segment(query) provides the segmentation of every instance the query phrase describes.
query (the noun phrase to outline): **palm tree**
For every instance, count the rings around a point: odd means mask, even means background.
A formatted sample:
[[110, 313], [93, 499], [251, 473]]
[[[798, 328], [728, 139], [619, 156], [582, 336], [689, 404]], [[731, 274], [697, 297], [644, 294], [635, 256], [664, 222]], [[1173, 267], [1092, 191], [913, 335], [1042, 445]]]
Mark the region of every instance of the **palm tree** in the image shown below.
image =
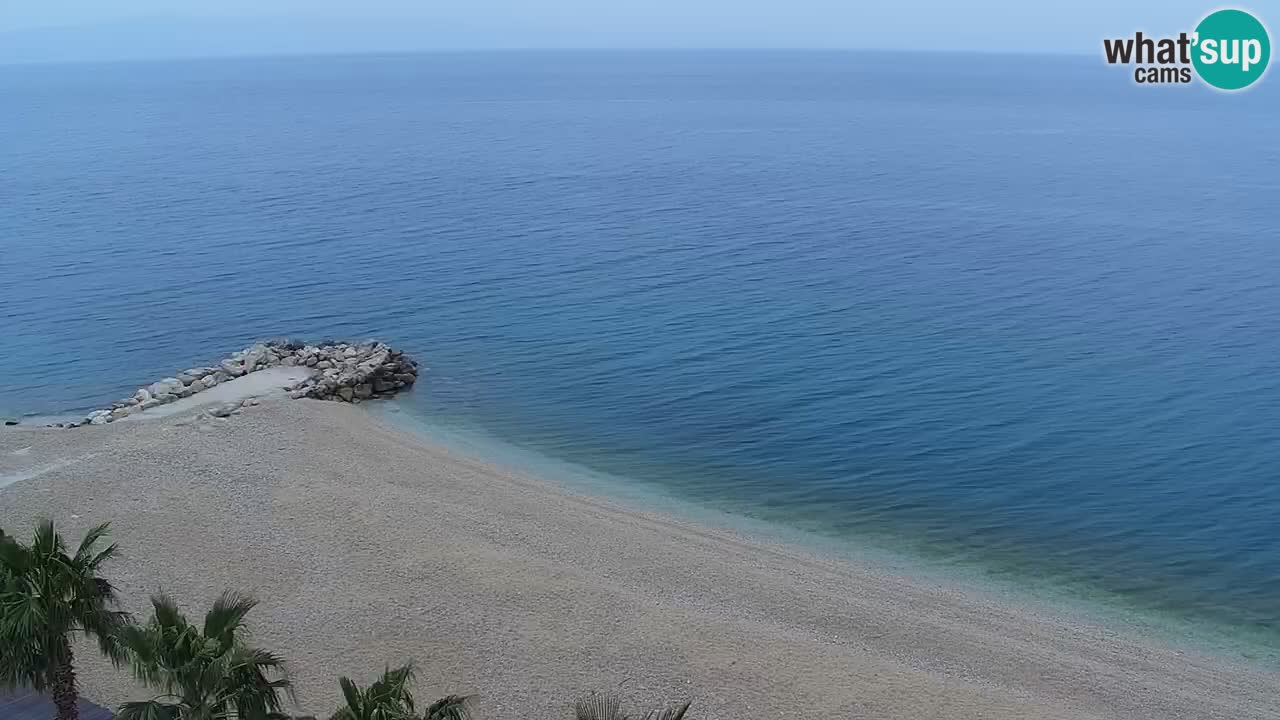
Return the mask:
[[163, 693], [151, 700], [123, 704], [117, 714], [117, 720], [281, 720], [288, 717], [282, 711], [281, 692], [290, 692], [282, 660], [271, 652], [246, 645], [245, 615], [256, 605], [255, 599], [228, 591], [222, 594], [206, 614], [202, 628], [191, 625], [168, 596], [159, 595], [152, 598], [154, 615], [146, 626], [127, 626], [119, 632], [119, 639], [137, 679]]
[[421, 713], [417, 713], [413, 696], [409, 686], [414, 676], [414, 669], [411, 663], [395, 669], [387, 668], [381, 677], [366, 689], [362, 689], [347, 677], [340, 678], [339, 682], [346, 704], [332, 715], [330, 720], [468, 720], [470, 716], [470, 698], [465, 696], [449, 695], [434, 702]]
[[[591, 695], [581, 698], [575, 704], [575, 720], [631, 720], [632, 716], [622, 710], [621, 703], [616, 696], [605, 694], [592, 693]], [[691, 704], [689, 701], [648, 712], [643, 716], [643, 720], [683, 720]]]
[[67, 553], [66, 543], [48, 519], [37, 524], [30, 546], [0, 532], [0, 684], [10, 687], [23, 686], [50, 692], [60, 720], [78, 720], [78, 695], [71, 638], [79, 633], [96, 639], [103, 654], [118, 663], [121, 657], [114, 641], [116, 630], [128, 622], [128, 614], [118, 611], [115, 587], [97, 574], [104, 563], [116, 554], [116, 544], [97, 551], [95, 546], [108, 534], [108, 524], [99, 525], [87, 533], [72, 556]]

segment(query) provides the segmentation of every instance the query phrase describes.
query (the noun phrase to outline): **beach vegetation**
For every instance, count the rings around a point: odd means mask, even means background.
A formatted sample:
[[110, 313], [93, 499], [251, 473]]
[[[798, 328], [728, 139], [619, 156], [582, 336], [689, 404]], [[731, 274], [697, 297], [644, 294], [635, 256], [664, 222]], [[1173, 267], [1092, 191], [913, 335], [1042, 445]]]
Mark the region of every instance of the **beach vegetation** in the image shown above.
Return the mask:
[[410, 663], [399, 667], [386, 669], [380, 678], [366, 688], [362, 688], [349, 678], [343, 677], [338, 681], [346, 704], [331, 716], [330, 720], [469, 720], [471, 700], [469, 696], [451, 695], [440, 698], [419, 711], [416, 706], [411, 687], [414, 677], [414, 666]]
[[[135, 624], [128, 614], [119, 610], [115, 587], [98, 573], [117, 552], [116, 544], [98, 549], [109, 530], [106, 523], [90, 530], [72, 554], [49, 520], [38, 523], [29, 546], [0, 530], [0, 686], [27, 687], [51, 694], [59, 720], [78, 720], [78, 697], [71, 640], [79, 634], [96, 639], [101, 652], [118, 666], [126, 662], [140, 683], [159, 692], [152, 699], [121, 704], [116, 720], [316, 720], [309, 716], [291, 716], [284, 711], [284, 699], [294, 700], [282, 658], [251, 644], [245, 618], [258, 602], [252, 597], [228, 590], [218, 597], [199, 625], [191, 623], [168, 595], [152, 596], [152, 617], [144, 624]], [[346, 676], [338, 679], [344, 703], [327, 720], [471, 720], [474, 696], [450, 694], [421, 707], [413, 695], [414, 665], [410, 663], [386, 670], [366, 688]], [[626, 713], [616, 695], [593, 693], [578, 700], [573, 707], [575, 720], [684, 720], [691, 703], [672, 705], [637, 715]]]
[[128, 623], [128, 615], [119, 610], [115, 587], [99, 574], [103, 566], [116, 554], [117, 545], [99, 546], [109, 532], [107, 523], [90, 529], [73, 552], [68, 552], [67, 544], [49, 520], [38, 522], [29, 545], [0, 532], [0, 684], [10, 687], [28, 687], [49, 693], [55, 706], [58, 720], [78, 720], [78, 692], [72, 640], [81, 635], [96, 639], [101, 653], [118, 663], [122, 656], [116, 641], [117, 631]]
[[593, 693], [579, 699], [574, 706], [575, 720], [632, 720], [637, 717], [646, 720], [683, 720], [691, 705], [689, 701], [652, 710], [641, 716], [634, 716], [624, 711], [621, 701], [617, 696], [600, 693]]
[[153, 616], [146, 625], [130, 625], [119, 630], [119, 642], [138, 681], [162, 693], [151, 700], [123, 704], [116, 716], [118, 720], [286, 720], [281, 694], [289, 694], [290, 687], [282, 659], [269, 651], [249, 645], [244, 618], [257, 603], [253, 598], [229, 591], [222, 594], [206, 614], [200, 627], [189, 622], [171, 598], [160, 594], [152, 598]]
[[388, 667], [380, 678], [366, 688], [362, 688], [350, 678], [340, 678], [338, 682], [345, 704], [329, 720], [468, 720], [471, 716], [471, 697], [453, 695], [440, 698], [421, 710], [417, 710], [410, 685], [413, 683], [413, 667], [411, 663], [394, 668]]

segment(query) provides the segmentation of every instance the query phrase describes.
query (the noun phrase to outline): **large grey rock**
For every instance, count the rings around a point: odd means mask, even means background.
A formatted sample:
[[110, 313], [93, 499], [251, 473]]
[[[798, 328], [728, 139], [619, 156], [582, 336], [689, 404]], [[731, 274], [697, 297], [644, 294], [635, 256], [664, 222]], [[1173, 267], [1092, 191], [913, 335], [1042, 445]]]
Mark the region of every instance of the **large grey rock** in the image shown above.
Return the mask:
[[220, 368], [231, 377], [239, 377], [245, 373], [245, 369], [242, 364], [235, 360], [229, 358], [220, 362]]
[[152, 399], [152, 395], [147, 388], [138, 389], [133, 397], [140, 403], [144, 403]]
[[259, 368], [264, 358], [262, 354], [254, 352], [246, 353], [243, 363], [245, 373], [250, 373]]
[[349, 402], [354, 398], [354, 390], [350, 387], [339, 387], [336, 394], [343, 400]]
[[354, 386], [354, 392], [355, 396], [362, 399], [366, 399], [372, 397], [373, 393], [372, 385], [365, 383]]
[[178, 390], [182, 388], [183, 384], [175, 378], [169, 378], [153, 383], [146, 388], [149, 393], [154, 397], [166, 394], [174, 394]]

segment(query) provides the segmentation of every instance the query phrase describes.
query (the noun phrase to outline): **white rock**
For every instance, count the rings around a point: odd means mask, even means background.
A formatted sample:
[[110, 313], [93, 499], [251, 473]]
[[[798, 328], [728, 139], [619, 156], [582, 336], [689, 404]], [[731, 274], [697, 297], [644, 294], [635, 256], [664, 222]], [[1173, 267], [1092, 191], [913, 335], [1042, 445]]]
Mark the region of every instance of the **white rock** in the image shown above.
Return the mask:
[[245, 367], [235, 360], [230, 358], [222, 361], [220, 364], [222, 370], [232, 377], [239, 377], [245, 373]]

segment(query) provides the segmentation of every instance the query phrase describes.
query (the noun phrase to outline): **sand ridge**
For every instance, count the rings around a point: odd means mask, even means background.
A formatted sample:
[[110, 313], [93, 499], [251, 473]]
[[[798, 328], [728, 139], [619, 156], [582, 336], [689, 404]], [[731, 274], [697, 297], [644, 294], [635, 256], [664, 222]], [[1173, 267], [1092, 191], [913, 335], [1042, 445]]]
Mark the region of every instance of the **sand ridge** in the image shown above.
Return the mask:
[[[693, 718], [912, 718], [1280, 719], [1280, 677], [1263, 669], [1171, 648], [1095, 624], [1010, 604], [974, 591], [909, 578], [885, 569], [618, 504], [451, 453], [381, 422], [359, 407], [315, 401], [269, 400], [230, 419], [178, 416], [69, 431], [24, 429], [0, 433], [0, 474], [24, 478], [0, 490], [0, 527], [23, 533], [36, 515], [51, 516], [71, 534], [110, 519], [124, 554], [111, 570], [133, 610], [142, 611], [151, 592], [168, 591], [196, 615], [226, 586], [255, 592], [263, 601], [251, 618], [256, 641], [285, 655], [297, 687], [300, 710], [326, 716], [338, 703], [337, 676], [370, 677], [388, 663], [416, 660], [423, 697], [446, 692], [479, 692], [481, 718], [562, 718], [575, 695], [589, 689], [613, 689], [634, 702], [693, 699]], [[86, 695], [108, 704], [146, 695], [106, 663], [87, 654], [81, 670]]]

